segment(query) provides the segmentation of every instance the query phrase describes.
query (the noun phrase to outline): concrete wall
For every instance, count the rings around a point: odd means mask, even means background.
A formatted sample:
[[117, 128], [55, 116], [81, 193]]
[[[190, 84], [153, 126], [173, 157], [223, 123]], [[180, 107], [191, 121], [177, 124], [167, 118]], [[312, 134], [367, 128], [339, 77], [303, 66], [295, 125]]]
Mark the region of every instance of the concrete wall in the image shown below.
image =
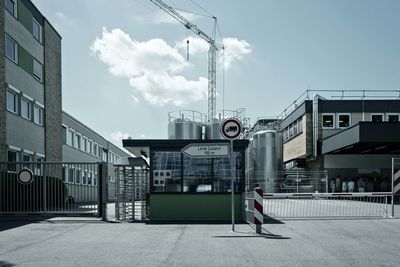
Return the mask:
[[4, 13], [6, 12], [4, 9], [4, 1], [0, 1], [0, 161], [6, 161], [7, 159], [6, 133], [6, 94], [5, 85], [6, 87], [5, 78], [5, 59], [4, 61], [5, 56], [4, 51], [5, 51], [4, 46], [5, 42], [4, 27]]
[[61, 126], [62, 122], [62, 102], [61, 69], [61, 38], [48, 22], [45, 19], [44, 26], [44, 61], [45, 65], [44, 70], [45, 96], [45, 139], [46, 161], [62, 161], [62, 136], [61, 134], [62, 130]]

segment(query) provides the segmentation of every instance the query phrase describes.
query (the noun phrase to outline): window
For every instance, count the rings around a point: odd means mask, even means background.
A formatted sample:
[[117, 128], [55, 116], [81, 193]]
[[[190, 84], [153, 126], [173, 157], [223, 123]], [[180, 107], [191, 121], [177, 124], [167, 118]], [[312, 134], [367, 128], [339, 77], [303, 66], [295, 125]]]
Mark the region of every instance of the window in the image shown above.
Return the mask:
[[73, 168], [69, 168], [68, 175], [68, 182], [70, 183], [74, 183], [74, 175], [75, 173]]
[[74, 147], [78, 149], [81, 149], [81, 135], [77, 133], [76, 132], [75, 137]]
[[67, 128], [66, 126], [62, 126], [62, 140], [63, 144], [67, 144]]
[[[8, 150], [8, 159], [7, 157], [8, 162], [18, 162], [19, 160], [19, 152], [14, 151], [10, 150]], [[16, 164], [9, 164], [8, 166], [8, 170], [11, 171], [16, 171], [17, 167], [16, 169]]]
[[34, 106], [34, 122], [39, 125], [43, 125], [43, 110], [42, 108], [35, 105]]
[[298, 127], [297, 120], [293, 123], [293, 127], [294, 135], [297, 135], [298, 133]]
[[42, 164], [38, 162], [42, 162], [45, 160], [41, 157], [36, 156], [36, 160], [38, 163], [37, 165], [36, 163], [35, 170], [35, 174], [37, 175], [41, 175], [42, 173]]
[[87, 145], [88, 141], [86, 137], [82, 137], [82, 145], [81, 149], [83, 152], [87, 152]]
[[98, 146], [98, 156], [101, 160], [103, 156], [103, 148], [100, 146]]
[[92, 185], [92, 172], [88, 172], [87, 175], [88, 180], [87, 183], [88, 185]]
[[293, 126], [292, 123], [289, 127], [289, 138], [293, 136]]
[[371, 117], [371, 121], [374, 122], [383, 122], [383, 114], [372, 114]]
[[82, 184], [86, 185], [87, 183], [87, 171], [83, 171], [82, 176]]
[[350, 120], [350, 114], [338, 114], [338, 127], [340, 128], [344, 128], [349, 127], [351, 123]]
[[17, 63], [17, 56], [18, 54], [17, 43], [7, 35], [6, 34], [5, 43], [5, 51], [6, 55], [8, 58], [16, 63]]
[[7, 91], [7, 110], [13, 112], [13, 113], [17, 113], [17, 98], [18, 100], [17, 94], [8, 90]]
[[32, 33], [35, 39], [39, 41], [41, 44], [42, 40], [42, 27], [34, 18], [33, 20], [33, 24]]
[[31, 120], [31, 102], [28, 100], [24, 98], [21, 98], [21, 116], [29, 120]]
[[387, 121], [390, 122], [399, 122], [399, 114], [388, 114], [387, 117]]
[[88, 144], [87, 151], [86, 152], [90, 154], [92, 154], [92, 150], [93, 142], [90, 140], [88, 140]]
[[93, 155], [97, 157], [98, 147], [98, 146], [95, 142], [93, 145]]
[[323, 114], [322, 117], [322, 124], [323, 128], [334, 128], [334, 114]]
[[71, 146], [74, 146], [74, 137], [75, 133], [72, 129], [68, 129], [67, 144]]
[[303, 121], [301, 116], [298, 120], [298, 131], [300, 134], [303, 130], [303, 126], [302, 123]]
[[62, 177], [64, 182], [67, 182], [67, 168], [68, 167], [64, 166], [62, 168]]
[[32, 161], [32, 156], [28, 154], [26, 154], [24, 153], [22, 157], [22, 161], [24, 162], [28, 162]]
[[38, 60], [33, 59], [33, 72], [34, 76], [37, 80], [42, 81], [42, 64], [37, 61]]
[[16, 9], [16, 5], [14, 0], [5, 0], [5, 7], [7, 11], [11, 13], [14, 17], [17, 17]]
[[81, 183], [81, 179], [82, 171], [80, 169], [76, 169], [76, 178], [75, 176], [76, 180], [75, 178], [76, 184], [80, 184]]

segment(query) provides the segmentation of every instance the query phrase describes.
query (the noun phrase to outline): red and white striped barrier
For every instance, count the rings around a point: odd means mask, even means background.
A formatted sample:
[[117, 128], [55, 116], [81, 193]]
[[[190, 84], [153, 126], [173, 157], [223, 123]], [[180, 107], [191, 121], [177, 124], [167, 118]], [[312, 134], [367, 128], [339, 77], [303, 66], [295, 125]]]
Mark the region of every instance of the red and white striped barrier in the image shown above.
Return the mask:
[[256, 231], [257, 233], [261, 233], [261, 226], [263, 222], [263, 192], [261, 188], [260, 187], [256, 187], [254, 190], [254, 223], [256, 226]]
[[398, 194], [400, 191], [400, 169], [394, 169], [393, 176], [393, 194]]

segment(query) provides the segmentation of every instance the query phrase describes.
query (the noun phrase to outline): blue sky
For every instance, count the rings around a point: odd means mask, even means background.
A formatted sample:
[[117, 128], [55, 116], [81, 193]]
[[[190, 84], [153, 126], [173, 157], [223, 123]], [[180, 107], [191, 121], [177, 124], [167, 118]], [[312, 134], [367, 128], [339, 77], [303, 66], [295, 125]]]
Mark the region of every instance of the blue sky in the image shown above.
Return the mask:
[[[283, 1], [256, 0], [250, 1], [226, 0], [196, 0], [196, 2], [217, 17], [223, 38], [232, 38], [229, 54], [234, 59], [225, 71], [225, 109], [245, 108], [253, 123], [257, 117], [276, 116], [306, 89], [400, 89], [400, 0], [323, 0]], [[178, 23], [172, 23], [171, 19], [147, 0], [122, 0], [116, 1], [96, 0], [32, 0], [62, 36], [63, 78], [63, 109], [106, 137], [118, 141], [121, 137], [144, 138], [167, 138], [167, 112], [180, 109], [192, 109], [207, 113], [207, 99], [204, 93], [204, 80], [207, 76], [207, 55], [202, 44], [194, 39], [190, 47], [192, 53], [188, 62], [184, 60], [186, 51], [179, 48], [179, 42], [196, 37]], [[168, 5], [198, 13], [206, 13], [190, 1], [164, 0]], [[184, 13], [205, 32], [211, 34], [212, 24], [210, 18]], [[222, 109], [222, 64], [218, 64], [217, 85], [217, 110]]]

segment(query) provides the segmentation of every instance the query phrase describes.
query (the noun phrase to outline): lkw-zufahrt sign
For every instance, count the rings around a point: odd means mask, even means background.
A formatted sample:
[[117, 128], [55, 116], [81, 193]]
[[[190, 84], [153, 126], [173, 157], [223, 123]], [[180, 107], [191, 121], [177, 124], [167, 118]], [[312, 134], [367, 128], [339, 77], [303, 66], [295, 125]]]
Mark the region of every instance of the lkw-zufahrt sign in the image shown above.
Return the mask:
[[233, 140], [237, 139], [240, 135], [242, 131], [242, 126], [240, 122], [240, 121], [235, 118], [229, 118], [222, 121], [220, 129], [221, 133], [226, 139]]
[[229, 144], [227, 143], [192, 143], [182, 148], [181, 152], [190, 157], [195, 158], [212, 158], [229, 157]]

